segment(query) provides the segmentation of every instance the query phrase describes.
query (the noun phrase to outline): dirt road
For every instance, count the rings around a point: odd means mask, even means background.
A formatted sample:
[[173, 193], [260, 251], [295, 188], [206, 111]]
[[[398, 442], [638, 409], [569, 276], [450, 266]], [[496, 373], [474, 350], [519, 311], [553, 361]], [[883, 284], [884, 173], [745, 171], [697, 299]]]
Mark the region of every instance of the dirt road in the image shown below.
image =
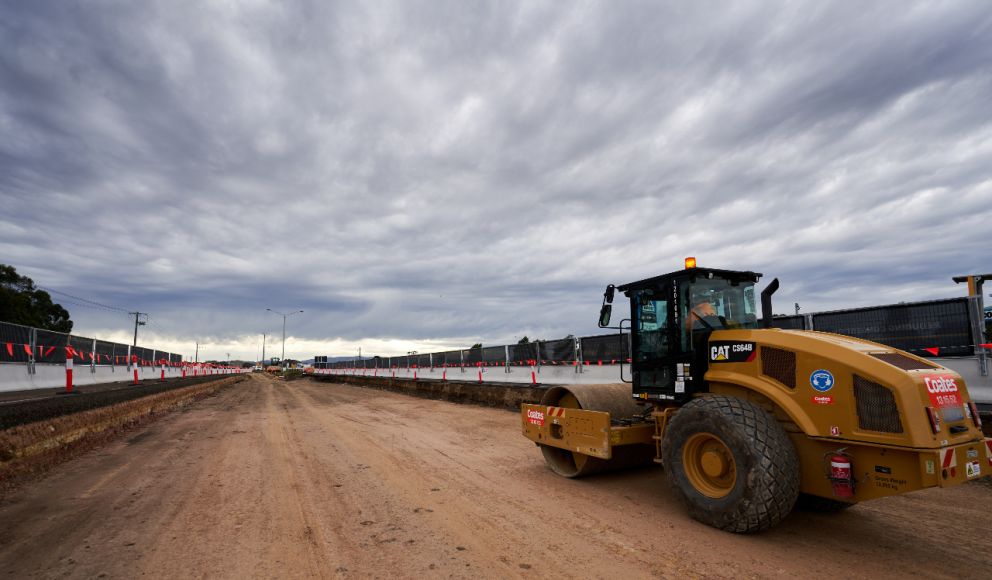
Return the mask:
[[0, 508], [0, 577], [207, 577], [211, 578], [376, 577], [733, 577], [988, 577], [992, 562], [988, 529], [992, 488], [975, 484], [881, 500], [834, 515], [795, 513], [768, 534], [738, 537], [690, 521], [671, 493], [660, 468], [570, 481], [548, 472], [537, 449], [520, 435], [519, 418], [512, 412], [421, 399], [355, 387], [301, 381], [285, 383], [255, 374], [251, 379], [57, 469], [51, 476], [7, 498]]

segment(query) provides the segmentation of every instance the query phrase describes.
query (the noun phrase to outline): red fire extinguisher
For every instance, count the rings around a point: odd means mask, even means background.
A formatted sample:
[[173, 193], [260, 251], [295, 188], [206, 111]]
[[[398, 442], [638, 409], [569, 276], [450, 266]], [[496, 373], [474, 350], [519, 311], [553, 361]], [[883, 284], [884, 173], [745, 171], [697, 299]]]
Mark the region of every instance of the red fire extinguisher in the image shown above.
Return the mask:
[[829, 455], [830, 468], [829, 477], [832, 483], [833, 493], [836, 497], [845, 499], [853, 497], [854, 493], [855, 481], [853, 473], [853, 468], [850, 456], [839, 452]]

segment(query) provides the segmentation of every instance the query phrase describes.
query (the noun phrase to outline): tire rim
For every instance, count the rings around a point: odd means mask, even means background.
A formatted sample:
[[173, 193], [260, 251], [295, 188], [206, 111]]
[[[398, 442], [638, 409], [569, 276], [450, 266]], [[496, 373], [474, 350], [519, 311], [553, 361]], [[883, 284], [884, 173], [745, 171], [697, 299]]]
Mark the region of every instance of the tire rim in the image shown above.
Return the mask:
[[696, 433], [687, 440], [683, 448], [682, 461], [684, 470], [690, 484], [700, 493], [708, 497], [716, 499], [727, 496], [733, 489], [736, 483], [736, 467], [733, 455], [728, 447], [720, 438], [708, 433]]

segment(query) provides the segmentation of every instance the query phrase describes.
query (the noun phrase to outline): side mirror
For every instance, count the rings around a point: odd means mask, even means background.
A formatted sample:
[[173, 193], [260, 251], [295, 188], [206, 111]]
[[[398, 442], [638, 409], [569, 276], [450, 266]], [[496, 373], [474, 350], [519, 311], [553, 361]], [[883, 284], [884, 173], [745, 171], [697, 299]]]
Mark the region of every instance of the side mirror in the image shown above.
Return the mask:
[[611, 317], [612, 305], [610, 304], [603, 304], [601, 310], [599, 320], [599, 327], [606, 327], [609, 325]]
[[604, 293], [604, 302], [607, 304], [611, 304], [614, 298], [615, 286], [611, 284], [607, 286], [607, 287]]

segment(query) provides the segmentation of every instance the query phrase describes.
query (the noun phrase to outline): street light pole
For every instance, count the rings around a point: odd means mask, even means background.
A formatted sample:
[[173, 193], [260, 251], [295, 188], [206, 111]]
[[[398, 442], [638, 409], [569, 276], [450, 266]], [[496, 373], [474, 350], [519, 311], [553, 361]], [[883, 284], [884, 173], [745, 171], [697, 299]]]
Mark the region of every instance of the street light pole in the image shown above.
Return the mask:
[[286, 319], [289, 316], [299, 313], [303, 313], [303, 310], [296, 311], [288, 313], [283, 313], [267, 308], [267, 312], [268, 311], [283, 317], [282, 347], [282, 353], [281, 364], [285, 365], [285, 341]]

